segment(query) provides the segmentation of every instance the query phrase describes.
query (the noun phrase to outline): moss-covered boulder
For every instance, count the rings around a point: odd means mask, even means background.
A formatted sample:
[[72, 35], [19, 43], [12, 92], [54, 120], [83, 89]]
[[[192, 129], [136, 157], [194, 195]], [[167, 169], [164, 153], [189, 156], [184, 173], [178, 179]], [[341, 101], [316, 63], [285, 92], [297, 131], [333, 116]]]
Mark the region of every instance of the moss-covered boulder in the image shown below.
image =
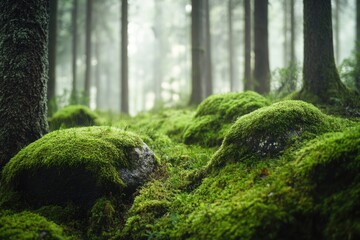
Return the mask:
[[1, 183], [2, 191], [2, 201], [11, 203], [15, 198], [31, 206], [56, 205], [63, 205], [71, 202], [85, 206], [91, 206], [96, 199], [103, 196], [116, 196], [126, 193], [132, 193], [148, 179], [156, 164], [154, 155], [147, 146], [137, 135], [111, 127], [86, 127], [61, 130], [50, 133], [23, 149], [13, 158], [9, 162], [3, 170]]
[[210, 164], [212, 167], [222, 165], [226, 163], [240, 161], [246, 158], [259, 158], [274, 157], [288, 148], [295, 145], [300, 142], [314, 138], [318, 135], [328, 132], [339, 130], [345, 125], [351, 124], [344, 120], [338, 119], [324, 114], [318, 109], [311, 104], [306, 103], [302, 101], [289, 100], [275, 103], [270, 106], [259, 109], [238, 119], [234, 125], [232, 126], [221, 147], [214, 156]]
[[54, 240], [71, 239], [66, 235], [61, 227], [53, 222], [49, 221], [45, 218], [33, 213], [28, 212], [24, 212], [12, 214], [8, 212], [6, 213], [0, 213], [0, 239], [6, 240], [33, 239], [43, 239]]
[[187, 144], [199, 144], [205, 146], [220, 146], [222, 141], [233, 123], [235, 122], [237, 118], [258, 109], [269, 105], [270, 103], [266, 98], [254, 92], [248, 91], [249, 92], [237, 93], [230, 93], [213, 95], [204, 100], [199, 106], [194, 117], [184, 133], [184, 142]]
[[78, 127], [91, 126], [96, 125], [97, 120], [98, 118], [97, 114], [92, 111], [87, 107], [82, 105], [71, 105], [61, 109], [52, 116], [49, 120], [49, 127], [51, 131], [56, 130], [62, 128], [67, 128]]

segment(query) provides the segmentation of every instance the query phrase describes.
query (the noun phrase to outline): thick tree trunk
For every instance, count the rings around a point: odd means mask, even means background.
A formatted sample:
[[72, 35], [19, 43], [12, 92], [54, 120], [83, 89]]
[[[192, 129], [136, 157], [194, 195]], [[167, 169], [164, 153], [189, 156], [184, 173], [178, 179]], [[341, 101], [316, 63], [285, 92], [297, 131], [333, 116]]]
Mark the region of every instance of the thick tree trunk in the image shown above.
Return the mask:
[[73, 4], [72, 15], [72, 85], [71, 98], [71, 102], [72, 104], [76, 104], [78, 103], [77, 94], [77, 45], [78, 33], [77, 28], [78, 8], [78, 0], [74, 0]]
[[250, 0], [244, 0], [244, 6], [245, 18], [244, 25], [245, 23], [244, 30], [245, 28], [244, 39], [244, 54], [245, 52], [244, 60], [245, 58], [244, 65], [244, 89], [245, 91], [249, 90], [253, 90], [252, 78], [251, 73], [251, 48], [252, 50], [251, 41], [251, 4]]
[[49, 71], [49, 77], [47, 89], [48, 107], [49, 111], [48, 113], [50, 117], [56, 110], [56, 101], [55, 97], [56, 81], [56, 66], [57, 32], [57, 17], [58, 1], [56, 0], [51, 0], [50, 3], [50, 8], [49, 31], [48, 49]]
[[47, 130], [46, 107], [46, 93], [48, 77], [48, 69], [47, 48], [48, 26], [49, 16], [48, 14], [49, 0], [0, 0], [0, 43], [0, 169], [22, 148], [44, 135]]
[[126, 0], [121, 0], [121, 55], [121, 107], [120, 111], [123, 113], [128, 114], [129, 112], [129, 98], [128, 93], [129, 89], [128, 88], [128, 1]]
[[269, 57], [268, 34], [268, 0], [255, 0], [254, 11], [254, 21], [255, 55], [255, 61], [254, 78], [255, 82], [254, 87], [255, 91], [261, 94], [265, 94], [269, 93], [270, 89], [270, 78]]
[[336, 98], [341, 99], [346, 91], [345, 87], [341, 82], [336, 67], [334, 58], [332, 25], [331, 0], [324, 0], [318, 1], [308, 0], [304, 0], [304, 55], [303, 78], [303, 87], [300, 93], [300, 98], [313, 102], [323, 104], [331, 103]]
[[211, 50], [211, 42], [210, 23], [210, 11], [209, 0], [205, 0], [205, 4], [206, 24], [206, 53], [205, 51], [206, 57], [206, 68], [205, 87], [205, 97], [206, 97], [210, 96], [213, 92], [212, 75], [212, 69]]
[[92, 52], [91, 54], [92, 46], [92, 24], [93, 4], [93, 0], [87, 0], [86, 9], [86, 60], [85, 80], [85, 84], [84, 88], [85, 92], [84, 92], [87, 105], [89, 105], [90, 101], [90, 95], [91, 75], [91, 58]]
[[192, 24], [191, 30], [192, 28], [192, 86], [190, 102], [191, 105], [195, 105], [200, 103], [204, 98], [204, 94], [205, 90], [204, 87], [206, 72], [206, 56], [205, 52], [206, 50], [206, 14], [205, 12], [206, 6], [205, 0], [192, 0], [192, 10], [191, 14]]

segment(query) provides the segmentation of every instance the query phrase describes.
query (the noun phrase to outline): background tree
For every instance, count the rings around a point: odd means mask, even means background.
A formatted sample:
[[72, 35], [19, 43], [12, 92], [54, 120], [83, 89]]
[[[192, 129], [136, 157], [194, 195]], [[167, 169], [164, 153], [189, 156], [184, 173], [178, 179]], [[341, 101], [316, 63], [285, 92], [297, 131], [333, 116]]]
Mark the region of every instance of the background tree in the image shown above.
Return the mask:
[[2, 0], [0, 3], [0, 107], [0, 169], [13, 156], [21, 149], [30, 143], [36, 140], [45, 134], [47, 130], [47, 123], [46, 114], [47, 110], [46, 101], [46, 91], [48, 75], [47, 43], [49, 14], [48, 16], [49, 1], [45, 0]]
[[230, 87], [230, 91], [235, 91], [234, 84], [234, 61], [234, 54], [233, 35], [233, 0], [229, 0], [228, 3], [228, 33], [229, 31], [228, 38], [228, 42], [229, 48], [228, 46], [229, 54], [229, 73]]
[[129, 95], [128, 90], [129, 92], [128, 81], [128, 1], [126, 0], [121, 0], [121, 69], [121, 112], [124, 113], [128, 114], [129, 112]]
[[244, 90], [252, 90], [253, 88], [251, 73], [251, 48], [252, 50], [251, 41], [251, 4], [250, 0], [244, 0]]
[[91, 63], [92, 53], [92, 24], [93, 4], [93, 0], [87, 0], [86, 5], [86, 34], [85, 38], [86, 44], [85, 43], [86, 51], [86, 62], [85, 79], [84, 92], [86, 100], [88, 104], [86, 105], [89, 105], [90, 101], [90, 96], [91, 76], [91, 67], [92, 61]]
[[268, 34], [268, 0], [254, 0], [254, 39], [255, 45], [254, 49], [255, 51], [255, 57], [254, 80], [255, 80], [254, 89], [257, 93], [265, 94], [269, 93], [270, 89], [270, 78], [269, 57]]
[[344, 99], [344, 98], [348, 92], [346, 88], [340, 80], [336, 67], [334, 58], [332, 24], [331, 0], [324, 0], [318, 1], [308, 0], [304, 0], [304, 55], [303, 78], [303, 86], [299, 94], [301, 99], [321, 104], [327, 104], [337, 102]]
[[212, 68], [211, 49], [211, 42], [210, 23], [210, 5], [209, 0], [205, 0], [205, 6], [206, 26], [206, 47], [205, 51], [206, 63], [206, 67], [205, 87], [205, 96], [203, 97], [207, 97], [209, 96], [213, 93], [212, 72]]
[[58, 2], [57, 0], [54, 0], [50, 1], [50, 7], [49, 32], [48, 49], [49, 71], [49, 78], [47, 88], [47, 94], [48, 108], [49, 112], [48, 113], [50, 117], [56, 109], [56, 101], [55, 97], [56, 83], [56, 64], [57, 42], [57, 18], [58, 6]]
[[356, 49], [356, 56], [357, 66], [358, 72], [357, 70], [357, 75], [355, 78], [355, 85], [356, 89], [360, 92], [360, 0], [356, 0]]
[[78, 15], [78, 0], [74, 0], [73, 2], [72, 13], [72, 60], [72, 77], [71, 98], [71, 103], [76, 104], [78, 103], [77, 96], [78, 95], [77, 90], [77, 51], [78, 31], [77, 23]]

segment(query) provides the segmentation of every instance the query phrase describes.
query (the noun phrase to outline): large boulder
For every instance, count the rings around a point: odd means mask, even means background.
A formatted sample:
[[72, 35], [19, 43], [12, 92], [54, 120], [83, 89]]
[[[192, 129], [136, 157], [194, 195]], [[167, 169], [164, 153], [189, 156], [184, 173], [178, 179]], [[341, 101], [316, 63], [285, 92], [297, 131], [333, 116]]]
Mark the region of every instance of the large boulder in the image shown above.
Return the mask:
[[199, 144], [205, 146], [220, 146], [224, 138], [231, 126], [236, 120], [237, 118], [270, 104], [269, 100], [254, 92], [248, 91], [249, 92], [237, 93], [229, 93], [212, 95], [205, 99], [199, 106], [194, 117], [191, 122], [187, 127], [184, 134], [184, 142], [187, 144]]
[[92, 111], [87, 107], [82, 105], [72, 105], [65, 107], [56, 112], [49, 120], [49, 126], [51, 131], [60, 129], [61, 128], [83, 127], [96, 125], [96, 123], [98, 119], [98, 115]]
[[213, 167], [226, 164], [228, 162], [234, 162], [252, 158], [268, 158], [275, 157], [287, 149], [303, 141], [314, 138], [318, 135], [328, 132], [339, 130], [350, 121], [338, 119], [325, 114], [311, 104], [302, 101], [289, 100], [275, 103], [270, 106], [259, 109], [238, 119], [234, 125], [232, 126], [221, 147], [212, 158], [210, 165]]
[[22, 150], [4, 167], [1, 182], [3, 202], [12, 202], [15, 198], [32, 206], [55, 205], [64, 205], [71, 202], [85, 206], [91, 206], [96, 199], [103, 196], [121, 195], [125, 193], [132, 193], [140, 186], [146, 182], [157, 164], [154, 155], [144, 142], [136, 134], [110, 127], [85, 127], [83, 128], [75, 128], [51, 132]]

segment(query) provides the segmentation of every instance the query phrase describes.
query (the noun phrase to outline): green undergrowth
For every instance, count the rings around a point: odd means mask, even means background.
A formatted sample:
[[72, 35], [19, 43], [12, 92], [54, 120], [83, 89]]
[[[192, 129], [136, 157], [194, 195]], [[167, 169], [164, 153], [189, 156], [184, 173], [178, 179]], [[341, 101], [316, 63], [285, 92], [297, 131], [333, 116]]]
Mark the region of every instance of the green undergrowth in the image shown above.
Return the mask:
[[49, 120], [49, 127], [50, 131], [66, 128], [79, 127], [90, 126], [97, 125], [98, 117], [98, 115], [87, 107], [82, 105], [72, 105], [65, 107], [56, 112]]
[[254, 92], [248, 91], [249, 92], [237, 93], [229, 93], [213, 95], [204, 100], [198, 107], [194, 117], [190, 122], [187, 127], [184, 134], [184, 142], [187, 144], [198, 144], [211, 147], [216, 146], [220, 146], [223, 139], [232, 125], [238, 117], [242, 116], [262, 107], [266, 106], [270, 104], [269, 100]]
[[74, 239], [66, 235], [62, 227], [50, 221], [39, 215], [25, 211], [25, 212], [16, 213], [6, 212], [0, 212], [0, 239], [6, 240], [10, 240], [27, 239], [27, 240], [34, 239], [62, 240], [67, 240]]

